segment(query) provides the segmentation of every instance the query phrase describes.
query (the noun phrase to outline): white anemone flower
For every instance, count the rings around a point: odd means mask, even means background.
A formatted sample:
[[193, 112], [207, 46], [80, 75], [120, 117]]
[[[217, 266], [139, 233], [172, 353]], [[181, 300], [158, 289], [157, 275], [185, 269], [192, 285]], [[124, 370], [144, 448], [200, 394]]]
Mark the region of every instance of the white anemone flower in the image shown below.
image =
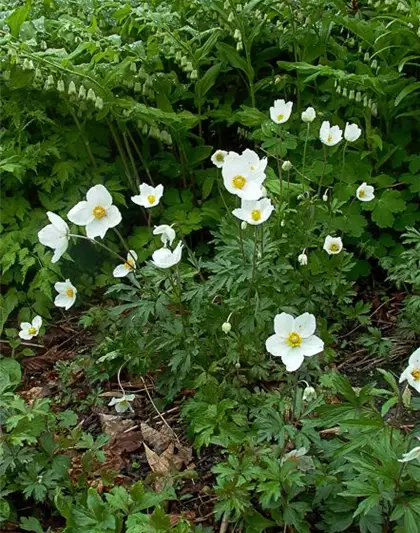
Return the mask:
[[129, 250], [129, 253], [127, 254], [127, 258], [126, 262], [117, 266], [113, 271], [113, 277], [119, 278], [124, 277], [134, 270], [136, 267], [137, 253], [133, 250]]
[[107, 230], [116, 226], [120, 223], [122, 219], [121, 214], [118, 208], [112, 204], [112, 196], [104, 186], [99, 184], [90, 188], [86, 195], [86, 201], [82, 201], [77, 204], [70, 210], [67, 216], [70, 221], [78, 225], [86, 226], [86, 233], [89, 238], [93, 239], [98, 236], [104, 238]]
[[305, 357], [311, 357], [323, 351], [324, 347], [324, 342], [318, 337], [314, 335], [316, 327], [316, 321], [314, 315], [308, 313], [304, 313], [295, 319], [292, 315], [283, 312], [275, 316], [274, 323], [274, 328], [275, 334], [269, 337], [266, 341], [266, 350], [274, 356], [280, 356], [282, 361], [286, 366], [286, 370], [290, 372], [296, 371], [302, 364]]
[[145, 183], [142, 183], [139, 188], [141, 194], [131, 197], [131, 200], [136, 204], [146, 208], [150, 208], [158, 205], [161, 198], [163, 194], [164, 188], [162, 184], [153, 187]]
[[354, 142], [358, 140], [361, 135], [362, 131], [357, 124], [351, 123], [353, 124], [346, 123], [345, 129], [344, 132], [344, 137], [347, 142]]
[[172, 251], [165, 247], [159, 249], [155, 251], [152, 255], [152, 262], [156, 267], [165, 269], [170, 268], [180, 262], [182, 255], [182, 251], [183, 245], [180, 241], [176, 248]]
[[357, 199], [363, 202], [368, 202], [374, 199], [375, 197], [374, 191], [374, 187], [369, 185], [368, 186], [366, 182], [364, 182], [357, 188], [356, 195]]
[[301, 254], [299, 254], [297, 259], [299, 264], [302, 266], [306, 266], [308, 263], [308, 257], [304, 250]]
[[303, 122], [307, 123], [311, 123], [316, 117], [316, 113], [314, 108], [312, 107], [308, 107], [306, 110], [301, 113], [301, 118]]
[[54, 301], [54, 305], [58, 307], [62, 307], [68, 310], [74, 303], [76, 299], [77, 290], [72, 284], [68, 278], [65, 282], [59, 282], [55, 283], [54, 287], [58, 294]]
[[331, 127], [329, 121], [324, 121], [321, 126], [320, 131], [320, 139], [322, 143], [328, 146], [334, 146], [339, 143], [342, 139], [343, 133], [339, 126], [333, 126]]
[[283, 465], [286, 461], [290, 460], [292, 461], [296, 461], [301, 457], [302, 457], [306, 454], [308, 450], [304, 447], [302, 447], [298, 449], [295, 449], [285, 454], [281, 459], [281, 465]]
[[226, 156], [228, 155], [228, 152], [223, 150], [218, 150], [212, 155], [211, 159], [212, 163], [218, 168], [222, 168], [225, 161]]
[[56, 263], [66, 251], [68, 247], [70, 230], [66, 222], [58, 215], [52, 212], [48, 211], [47, 216], [51, 223], [43, 228], [38, 233], [38, 238], [41, 244], [53, 249], [54, 253], [51, 262]]
[[286, 102], [284, 99], [274, 100], [274, 105], [270, 109], [270, 117], [273, 122], [277, 124], [281, 124], [288, 121], [292, 112], [293, 102]]
[[[402, 454], [402, 459], [397, 460], [402, 463], [406, 462], [409, 462], [415, 460], [417, 460], [420, 464], [420, 446], [417, 446], [411, 450], [407, 453]], [[420, 440], [418, 437], [417, 438]]]
[[303, 392], [303, 396], [302, 397], [303, 401], [307, 401], [309, 402], [315, 399], [316, 399], [317, 395], [315, 388], [311, 386], [307, 385], [304, 390]]
[[342, 251], [343, 247], [343, 245], [341, 237], [333, 237], [329, 235], [325, 238], [323, 249], [330, 255], [334, 255], [338, 254]]
[[160, 235], [161, 241], [164, 245], [166, 247], [169, 243], [170, 247], [176, 236], [175, 230], [171, 226], [164, 224], [163, 225], [155, 226], [153, 231], [153, 235]]
[[19, 331], [19, 338], [26, 340], [30, 340], [39, 334], [39, 331], [42, 325], [42, 318], [39, 316], [35, 316], [31, 323], [27, 322], [22, 322], [20, 325], [21, 331]]
[[242, 199], [249, 200], [259, 200], [262, 196], [262, 189], [261, 187], [265, 178], [265, 173], [262, 171], [258, 172], [251, 170], [249, 162], [245, 159], [241, 157], [227, 160], [222, 169], [222, 174], [225, 187], [231, 193], [236, 195]]
[[241, 202], [241, 207], [233, 210], [232, 213], [235, 217], [252, 225], [257, 225], [261, 224], [267, 220], [270, 216], [274, 209], [270, 199], [266, 198], [261, 198], [263, 199], [257, 201], [243, 200]]
[[117, 413], [122, 413], [128, 410], [132, 412], [134, 412], [133, 407], [132, 409], [131, 403], [135, 398], [135, 394], [127, 394], [129, 395], [124, 394], [122, 397], [118, 398], [112, 398], [110, 402], [107, 404], [110, 406], [114, 406]]
[[420, 393], [420, 347], [413, 352], [408, 361], [408, 365], [401, 375], [400, 377], [399, 382], [407, 381], [410, 386]]

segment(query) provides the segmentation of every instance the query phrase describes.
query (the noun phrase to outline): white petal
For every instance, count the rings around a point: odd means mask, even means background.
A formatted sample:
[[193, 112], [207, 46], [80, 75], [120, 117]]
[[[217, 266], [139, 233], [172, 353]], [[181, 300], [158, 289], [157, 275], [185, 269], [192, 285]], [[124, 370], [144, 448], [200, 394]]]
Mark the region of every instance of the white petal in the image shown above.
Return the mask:
[[129, 250], [129, 253], [127, 255], [127, 260], [132, 260], [136, 261], [138, 258], [138, 257], [137, 253], [133, 250]]
[[234, 209], [232, 212], [233, 215], [240, 220], [248, 222], [249, 218], [250, 218], [249, 213], [249, 212], [241, 208], [236, 208], [238, 209]]
[[108, 406], [113, 406], [117, 403], [119, 399], [114, 397], [113, 397], [109, 403], [108, 402]]
[[411, 371], [408, 375], [407, 373], [407, 381], [411, 387], [413, 387], [416, 391], [420, 393], [420, 380], [415, 380], [411, 373]]
[[261, 184], [255, 181], [250, 181], [248, 178], [246, 186], [242, 189], [238, 189], [236, 193], [240, 198], [248, 200], [259, 200], [263, 196], [263, 192], [261, 186]]
[[68, 247], [68, 241], [67, 239], [63, 239], [63, 241], [55, 250], [52, 258], [51, 261], [53, 264], [57, 262], [66, 251]]
[[112, 228], [116, 226], [121, 222], [122, 218], [121, 214], [119, 210], [116, 206], [112, 205], [111, 207], [106, 210], [106, 213], [104, 219], [106, 219], [109, 228]]
[[311, 337], [302, 339], [302, 342], [300, 347], [302, 351], [304, 356], [310, 357], [319, 353], [323, 351], [324, 347], [324, 343], [318, 336], [312, 335]]
[[30, 340], [32, 339], [34, 335], [28, 333], [28, 331], [25, 331], [23, 330], [19, 332], [19, 337], [24, 340]]
[[27, 322], [23, 322], [20, 324], [20, 328], [23, 330], [27, 330], [31, 328], [32, 327], [32, 323]]
[[129, 405], [126, 403], [122, 403], [121, 401], [115, 404], [115, 409], [117, 413], [122, 413], [128, 410], [129, 409]]
[[67, 217], [70, 221], [78, 225], [85, 226], [94, 219], [92, 208], [87, 201], [81, 201], [68, 212]]
[[100, 219], [94, 219], [86, 225], [86, 233], [89, 238], [93, 239], [98, 236], [104, 238], [106, 233], [109, 228], [107, 217], [104, 217]]
[[160, 184], [155, 187], [154, 195], [155, 195], [158, 202], [159, 202], [163, 195], [164, 189], [164, 188], [162, 184]]
[[412, 353], [409, 359], [409, 365], [413, 366], [415, 368], [419, 368], [420, 370], [420, 348], [418, 348]]
[[301, 315], [295, 319], [295, 323], [294, 325], [295, 331], [301, 335], [301, 337], [305, 338], [309, 337], [314, 334], [316, 327], [316, 323], [315, 316], [306, 312]]
[[288, 372], [293, 372], [297, 370], [302, 364], [304, 360], [304, 357], [301, 352], [299, 348], [290, 348], [290, 351], [281, 357], [282, 361], [285, 365]]
[[62, 233], [57, 230], [51, 223], [43, 228], [38, 232], [38, 238], [40, 243], [53, 249], [57, 248], [60, 244], [63, 237]]
[[409, 372], [410, 373], [411, 368], [413, 367], [409, 366], [401, 373], [399, 380], [399, 383], [401, 383], [406, 380], [407, 380]]
[[110, 208], [112, 204], [112, 197], [108, 190], [102, 185], [98, 184], [89, 189], [86, 195], [87, 201], [92, 208], [98, 206], [102, 207], [106, 210]]
[[145, 183], [142, 183], [139, 188], [140, 192], [140, 195], [146, 197], [149, 195], [155, 195], [155, 188]]
[[275, 316], [274, 323], [274, 330], [276, 334], [283, 338], [287, 338], [290, 333], [294, 331], [294, 323], [295, 321], [293, 316], [284, 312], [283, 312]]
[[172, 257], [172, 252], [166, 248], [161, 248], [157, 250], [152, 254], [152, 261], [154, 265], [160, 268], [168, 268], [172, 265], [170, 265]]
[[127, 269], [124, 265], [121, 264], [116, 267], [115, 268], [113, 271], [113, 277], [119, 278], [124, 277], [127, 275], [131, 272], [131, 269]]
[[279, 336], [275, 334], [267, 339], [265, 343], [266, 349], [268, 352], [274, 356], [282, 356], [286, 351], [288, 347], [285, 343], [284, 339]]
[[148, 207], [149, 205], [145, 196], [141, 195], [136, 195], [131, 197], [132, 202], [143, 207]]
[[54, 301], [54, 305], [58, 307], [62, 307], [67, 309], [68, 303], [69, 303], [69, 299], [67, 295], [62, 293], [59, 293], [56, 297]]
[[56, 214], [52, 212], [48, 211], [47, 215], [50, 221], [55, 228], [64, 235], [68, 234], [69, 228], [67, 224], [61, 217]]
[[39, 316], [35, 316], [32, 322], [32, 326], [38, 329], [40, 329], [42, 325], [42, 318]]
[[60, 293], [62, 293], [66, 291], [69, 288], [67, 280], [66, 282], [56, 282], [54, 285], [55, 290]]

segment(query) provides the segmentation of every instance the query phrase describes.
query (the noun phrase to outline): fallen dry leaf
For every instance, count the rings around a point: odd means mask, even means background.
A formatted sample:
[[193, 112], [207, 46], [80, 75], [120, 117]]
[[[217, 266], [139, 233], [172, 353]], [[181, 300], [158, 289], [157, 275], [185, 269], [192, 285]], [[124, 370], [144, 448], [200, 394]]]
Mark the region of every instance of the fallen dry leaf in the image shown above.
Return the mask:
[[161, 492], [165, 486], [172, 486], [173, 480], [167, 475], [169, 472], [173, 463], [174, 445], [170, 444], [164, 452], [160, 455], [153, 451], [144, 443], [144, 447], [148, 463], [153, 473], [157, 474], [156, 478], [153, 484], [154, 490], [157, 492]]
[[134, 426], [134, 422], [131, 420], [125, 419], [121, 416], [111, 415], [100, 413], [99, 417], [103, 433], [110, 435], [112, 438], [119, 434]]
[[173, 433], [168, 427], [164, 426], [159, 431], [153, 428], [145, 423], [141, 423], [140, 427], [144, 442], [154, 451], [158, 454], [162, 453], [166, 450], [173, 439]]

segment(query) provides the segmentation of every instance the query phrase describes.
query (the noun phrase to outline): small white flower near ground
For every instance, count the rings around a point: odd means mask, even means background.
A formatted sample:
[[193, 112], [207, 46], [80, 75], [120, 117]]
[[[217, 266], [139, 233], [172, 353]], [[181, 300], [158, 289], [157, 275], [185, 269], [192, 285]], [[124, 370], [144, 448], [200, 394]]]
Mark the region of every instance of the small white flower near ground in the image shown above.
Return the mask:
[[54, 301], [55, 306], [62, 307], [67, 311], [75, 302], [76, 298], [77, 290], [72, 284], [68, 278], [65, 282], [59, 282], [55, 283], [54, 287], [58, 294]]
[[174, 266], [180, 262], [182, 255], [182, 251], [183, 245], [180, 241], [176, 248], [172, 251], [165, 247], [159, 249], [155, 251], [152, 255], [152, 262], [156, 267], [164, 269], [170, 268]]
[[114, 406], [117, 413], [123, 413], [128, 410], [129, 410], [134, 413], [131, 403], [135, 398], [135, 394], [128, 394], [127, 396], [125, 393], [122, 397], [118, 398], [112, 398], [110, 402], [109, 401], [108, 406]]
[[31, 323], [27, 322], [22, 322], [20, 325], [21, 331], [19, 331], [19, 337], [24, 340], [30, 340], [34, 337], [38, 335], [42, 324], [42, 318], [39, 316], [35, 316]]
[[113, 276], [117, 278], [125, 277], [136, 268], [136, 264], [137, 256], [136, 252], [133, 250], [129, 250], [129, 252], [127, 255], [127, 259], [125, 263], [119, 265], [115, 268], [113, 272]]
[[176, 236], [175, 230], [171, 226], [164, 224], [163, 225], [155, 226], [153, 231], [153, 235], [160, 235], [161, 240], [165, 247], [169, 244], [171, 246]]
[[420, 348], [417, 348], [412, 354], [409, 359], [408, 364], [406, 368], [402, 373], [400, 377], [399, 382], [407, 381], [410, 386], [420, 393]]

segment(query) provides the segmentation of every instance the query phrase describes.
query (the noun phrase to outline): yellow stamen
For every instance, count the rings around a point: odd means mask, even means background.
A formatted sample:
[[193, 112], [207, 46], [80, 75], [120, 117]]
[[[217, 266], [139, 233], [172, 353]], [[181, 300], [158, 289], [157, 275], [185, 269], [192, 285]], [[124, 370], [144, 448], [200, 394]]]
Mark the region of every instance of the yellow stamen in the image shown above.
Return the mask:
[[124, 267], [128, 270], [132, 270], [135, 266], [135, 263], [133, 259], [127, 259], [127, 261], [128, 262], [124, 263]]
[[287, 339], [287, 343], [293, 348], [298, 347], [301, 345], [302, 341], [302, 337], [296, 332], [291, 332], [293, 333], [290, 333]]
[[284, 116], [283, 114], [279, 114], [278, 116], [277, 114], [277, 120], [279, 121], [283, 120]]
[[420, 368], [416, 368], [418, 369], [413, 369], [411, 372], [411, 374], [415, 381], [420, 381]]
[[100, 219], [104, 217], [106, 213], [105, 209], [101, 206], [96, 206], [93, 210], [93, 214], [96, 219]]
[[238, 175], [234, 177], [232, 181], [233, 185], [236, 189], [241, 189], [245, 186], [246, 182], [246, 178], [240, 175]]
[[261, 218], [261, 211], [257, 209], [251, 211], [251, 218], [256, 222], [260, 220]]
[[74, 295], [74, 290], [70, 288], [66, 290], [66, 295], [70, 298], [72, 298]]
[[361, 197], [361, 198], [365, 196], [365, 192], [363, 189], [359, 191], [359, 197]]
[[216, 156], [216, 160], [219, 162], [223, 162], [224, 160], [224, 155], [221, 153], [217, 153]]
[[147, 199], [149, 203], [149, 204], [153, 204], [154, 203], [156, 199], [155, 195], [148, 195]]
[[331, 135], [330, 134], [327, 138], [327, 142], [330, 143], [334, 140], [333, 139]]
[[333, 243], [333, 244], [330, 245], [330, 251], [334, 252], [338, 252], [339, 251], [339, 247], [338, 245]]
[[37, 329], [36, 328], [32, 326], [32, 328], [31, 326], [28, 330], [28, 333], [31, 335], [35, 335], [37, 333]]

